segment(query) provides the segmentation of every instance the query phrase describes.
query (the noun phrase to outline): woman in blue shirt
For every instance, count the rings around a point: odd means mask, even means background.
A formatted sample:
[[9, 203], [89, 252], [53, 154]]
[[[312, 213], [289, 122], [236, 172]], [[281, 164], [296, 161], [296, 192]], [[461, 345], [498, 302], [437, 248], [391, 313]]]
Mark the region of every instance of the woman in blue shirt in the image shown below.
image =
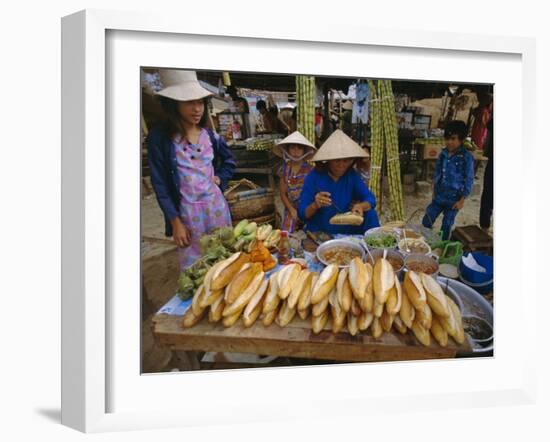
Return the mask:
[[[312, 159], [316, 164], [315, 169], [309, 173], [304, 182], [298, 210], [299, 217], [305, 224], [305, 230], [347, 234], [362, 234], [368, 229], [380, 226], [377, 214], [375, 210], [376, 204], [375, 198], [359, 175], [354, 169], [353, 165], [356, 159], [366, 157], [364, 150], [340, 130], [336, 130], [324, 143]], [[359, 226], [349, 225], [336, 225], [330, 224], [330, 220], [334, 215], [349, 211], [358, 214], [364, 218], [363, 224]]]

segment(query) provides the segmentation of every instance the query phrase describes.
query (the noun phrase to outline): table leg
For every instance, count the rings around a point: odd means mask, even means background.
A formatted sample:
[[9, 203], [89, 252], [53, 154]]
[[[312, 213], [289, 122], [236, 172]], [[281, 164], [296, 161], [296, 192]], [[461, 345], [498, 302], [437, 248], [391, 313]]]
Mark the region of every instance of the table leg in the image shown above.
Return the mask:
[[200, 363], [198, 353], [194, 351], [174, 351], [174, 355], [178, 358], [178, 368], [185, 371], [194, 370], [200, 370]]

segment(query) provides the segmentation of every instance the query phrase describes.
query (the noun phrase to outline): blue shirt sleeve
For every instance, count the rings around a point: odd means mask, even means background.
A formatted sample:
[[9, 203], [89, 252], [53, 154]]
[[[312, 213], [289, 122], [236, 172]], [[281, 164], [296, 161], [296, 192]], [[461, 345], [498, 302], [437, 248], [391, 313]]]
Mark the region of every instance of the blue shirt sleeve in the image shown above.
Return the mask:
[[441, 179], [442, 169], [443, 157], [443, 153], [441, 152], [438, 157], [436, 163], [433, 180], [435, 188], [438, 185]]
[[463, 195], [464, 198], [468, 197], [472, 191], [474, 179], [474, 159], [471, 153], [467, 152], [465, 156], [465, 179]]
[[220, 187], [222, 191], [226, 189], [229, 180], [233, 177], [236, 166], [236, 162], [232, 152], [223, 137], [215, 133], [214, 137], [216, 142], [215, 145], [216, 160], [214, 164], [215, 175], [219, 177], [221, 182]]
[[316, 179], [315, 172], [313, 171], [306, 176], [301, 192], [299, 200], [298, 211], [298, 216], [303, 222], [307, 221], [305, 214], [305, 212], [308, 206], [313, 203], [316, 193]]
[[148, 162], [150, 167], [151, 181], [158, 203], [165, 216], [169, 221], [179, 216], [179, 212], [173, 202], [169, 191], [171, 175], [171, 171], [169, 161], [162, 152], [162, 143], [164, 142], [158, 131], [152, 130], [147, 139]]
[[359, 200], [361, 202], [368, 202], [373, 210], [376, 206], [376, 200], [374, 195], [369, 189], [358, 173], [354, 171], [352, 171], [353, 194], [355, 199]]

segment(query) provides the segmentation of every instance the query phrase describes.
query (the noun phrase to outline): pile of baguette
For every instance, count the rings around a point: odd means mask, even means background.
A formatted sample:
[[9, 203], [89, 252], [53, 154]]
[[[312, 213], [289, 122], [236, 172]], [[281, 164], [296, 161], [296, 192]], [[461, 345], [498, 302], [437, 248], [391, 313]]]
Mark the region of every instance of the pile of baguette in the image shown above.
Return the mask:
[[330, 327], [334, 333], [346, 331], [352, 335], [369, 330], [374, 338], [380, 338], [384, 332], [389, 332], [394, 328], [403, 335], [410, 329], [420, 343], [427, 346], [431, 345], [431, 334], [441, 346], [447, 346], [449, 335], [459, 344], [464, 343], [464, 333], [460, 311], [454, 301], [444, 293], [437, 281], [428, 275], [411, 271], [407, 272], [402, 285], [388, 260], [378, 259], [374, 266], [355, 257], [348, 268], [339, 269], [335, 264], [327, 265], [320, 274], [302, 267], [299, 263], [290, 263], [267, 277], [260, 263], [251, 261], [247, 253], [237, 253], [215, 265], [207, 273], [203, 283], [194, 295], [191, 307], [183, 317], [183, 327], [191, 327], [197, 323], [208, 313], [208, 320], [213, 323], [221, 321], [226, 328], [234, 325], [241, 317], [245, 327], [250, 327], [260, 318], [265, 327], [275, 322], [282, 327], [287, 326], [297, 314], [303, 321], [310, 318], [312, 331], [316, 334], [327, 328], [330, 320]]

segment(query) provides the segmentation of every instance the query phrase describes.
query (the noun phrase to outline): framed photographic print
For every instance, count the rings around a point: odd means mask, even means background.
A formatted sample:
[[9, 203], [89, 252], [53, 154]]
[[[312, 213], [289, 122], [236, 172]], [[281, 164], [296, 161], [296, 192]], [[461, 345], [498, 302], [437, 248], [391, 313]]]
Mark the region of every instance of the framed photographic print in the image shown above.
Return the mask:
[[[63, 334], [62, 422], [85, 432], [233, 423], [315, 416], [363, 416], [382, 411], [393, 413], [417, 407], [431, 410], [506, 403], [532, 404], [534, 379], [531, 345], [514, 331], [521, 325], [523, 338], [534, 333], [535, 324], [517, 313], [534, 301], [533, 279], [517, 277], [517, 261], [529, 251], [522, 248], [514, 258], [492, 240], [525, 234], [510, 217], [495, 214], [512, 197], [529, 215], [533, 196], [522, 187], [498, 189], [517, 164], [505, 155], [492, 155], [492, 142], [499, 142], [498, 153], [519, 145], [525, 155], [532, 149], [530, 130], [534, 47], [529, 39], [379, 31], [332, 25], [330, 37], [313, 27], [298, 27], [289, 34], [253, 26], [245, 29], [214, 21], [184, 26], [170, 17], [100, 11], [85, 11], [63, 18]], [[423, 181], [401, 172], [395, 96], [405, 97], [412, 89], [423, 110], [438, 109], [436, 131], [412, 142], [441, 146], [436, 159], [417, 159], [419, 169], [432, 160], [433, 172]], [[444, 90], [451, 84], [478, 98], [480, 109], [472, 127], [455, 117], [453, 102], [445, 112]], [[350, 106], [330, 112], [329, 90], [347, 95]], [[471, 148], [467, 138], [482, 140], [486, 151]], [[260, 125], [246, 124], [252, 112], [259, 114]], [[495, 216], [483, 211], [494, 198]]]

